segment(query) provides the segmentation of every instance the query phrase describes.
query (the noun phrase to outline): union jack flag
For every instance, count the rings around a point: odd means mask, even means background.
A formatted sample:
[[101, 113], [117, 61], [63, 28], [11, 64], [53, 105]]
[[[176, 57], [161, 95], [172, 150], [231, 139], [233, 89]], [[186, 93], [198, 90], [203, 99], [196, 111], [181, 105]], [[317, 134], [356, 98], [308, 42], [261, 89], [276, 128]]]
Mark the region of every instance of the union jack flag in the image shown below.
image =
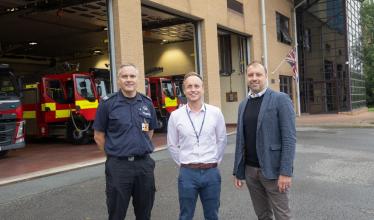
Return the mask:
[[287, 55], [285, 59], [286, 62], [291, 66], [293, 71], [293, 75], [294, 79], [298, 80], [298, 70], [296, 58], [296, 48], [293, 48]]

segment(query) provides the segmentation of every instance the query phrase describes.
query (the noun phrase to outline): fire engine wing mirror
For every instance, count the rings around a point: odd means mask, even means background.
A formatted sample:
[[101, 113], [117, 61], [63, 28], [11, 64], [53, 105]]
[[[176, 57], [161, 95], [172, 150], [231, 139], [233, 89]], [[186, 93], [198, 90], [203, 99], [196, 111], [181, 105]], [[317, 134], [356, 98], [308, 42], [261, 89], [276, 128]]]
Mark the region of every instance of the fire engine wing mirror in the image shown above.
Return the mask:
[[79, 83], [79, 86], [82, 88], [86, 88], [87, 86], [86, 82], [84, 81], [83, 81]]
[[98, 94], [101, 98], [102, 94], [102, 89], [100, 85], [99, 86], [98, 84], [97, 89]]

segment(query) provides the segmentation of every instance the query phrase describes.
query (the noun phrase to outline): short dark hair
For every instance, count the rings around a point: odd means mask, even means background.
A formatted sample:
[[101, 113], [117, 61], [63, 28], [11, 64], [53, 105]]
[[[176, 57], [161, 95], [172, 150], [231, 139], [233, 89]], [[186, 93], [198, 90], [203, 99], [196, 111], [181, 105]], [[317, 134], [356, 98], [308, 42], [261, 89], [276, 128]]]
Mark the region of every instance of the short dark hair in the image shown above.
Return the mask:
[[183, 83], [187, 78], [188, 78], [192, 76], [195, 76], [202, 80], [201, 74], [200, 76], [198, 73], [194, 72], [191, 72], [187, 73], [184, 77]]
[[260, 66], [265, 70], [265, 74], [267, 74], [267, 69], [262, 63], [262, 62], [255, 60], [253, 61], [247, 65], [246, 71], [247, 70], [248, 72], [248, 68], [254, 66]]

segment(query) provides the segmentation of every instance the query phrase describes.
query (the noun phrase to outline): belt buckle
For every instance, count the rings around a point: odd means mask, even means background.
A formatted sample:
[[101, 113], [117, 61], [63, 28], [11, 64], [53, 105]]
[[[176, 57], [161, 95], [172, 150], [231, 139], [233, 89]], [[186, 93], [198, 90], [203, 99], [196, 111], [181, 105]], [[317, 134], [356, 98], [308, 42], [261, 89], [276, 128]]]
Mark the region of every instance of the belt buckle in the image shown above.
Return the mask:
[[134, 161], [135, 159], [135, 157], [133, 156], [129, 157], [128, 156], [128, 161]]

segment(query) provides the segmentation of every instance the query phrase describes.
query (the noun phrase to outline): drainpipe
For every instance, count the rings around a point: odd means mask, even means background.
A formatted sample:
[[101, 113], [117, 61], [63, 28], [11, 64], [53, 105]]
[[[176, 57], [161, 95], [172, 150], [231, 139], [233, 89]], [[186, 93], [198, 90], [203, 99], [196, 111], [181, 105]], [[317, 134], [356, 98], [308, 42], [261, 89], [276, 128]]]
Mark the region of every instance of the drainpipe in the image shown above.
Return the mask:
[[115, 92], [118, 90], [117, 85], [116, 67], [115, 56], [115, 38], [114, 25], [113, 6], [113, 0], [107, 0], [106, 3], [107, 3], [108, 23], [109, 46], [109, 50], [110, 70], [110, 79], [112, 86], [112, 91], [110, 92]]
[[262, 42], [263, 50], [263, 58], [262, 56], [264, 66], [268, 69], [268, 63], [267, 42], [267, 37], [266, 22], [265, 5], [265, 0], [261, 0], [261, 11], [262, 29], [262, 34], [263, 38]]
[[[295, 57], [297, 65], [299, 64], [298, 61], [298, 49], [297, 32], [297, 27], [296, 16], [296, 12], [297, 8], [304, 4], [307, 0], [304, 0], [298, 4], [294, 7], [293, 14], [294, 31], [295, 53], [296, 51]], [[298, 72], [298, 76], [296, 82], [296, 92], [298, 104], [297, 105], [298, 109], [297, 110], [297, 116], [300, 116], [301, 114], [301, 110], [300, 93], [300, 87], [299, 83], [300, 79], [299, 69], [297, 66]]]

